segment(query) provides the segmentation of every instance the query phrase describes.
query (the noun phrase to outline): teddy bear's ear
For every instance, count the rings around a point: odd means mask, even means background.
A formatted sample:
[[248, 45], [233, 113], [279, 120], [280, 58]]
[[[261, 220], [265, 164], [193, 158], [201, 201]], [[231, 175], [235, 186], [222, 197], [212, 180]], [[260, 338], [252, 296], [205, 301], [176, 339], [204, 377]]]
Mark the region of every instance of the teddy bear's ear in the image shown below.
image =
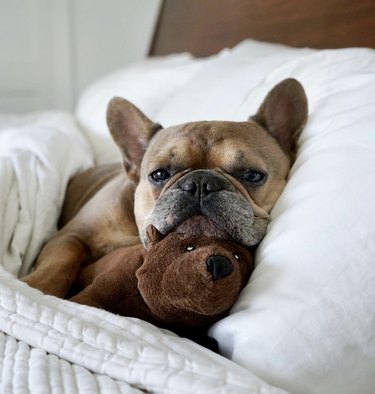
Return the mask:
[[151, 223], [146, 229], [147, 243], [148, 246], [151, 246], [161, 241], [164, 237]]

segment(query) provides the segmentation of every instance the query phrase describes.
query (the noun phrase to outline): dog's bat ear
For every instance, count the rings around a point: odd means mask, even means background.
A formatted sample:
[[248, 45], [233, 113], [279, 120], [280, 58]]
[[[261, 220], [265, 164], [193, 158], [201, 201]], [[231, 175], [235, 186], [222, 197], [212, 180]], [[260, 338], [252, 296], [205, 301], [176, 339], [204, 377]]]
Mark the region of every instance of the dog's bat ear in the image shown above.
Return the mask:
[[110, 101], [107, 108], [107, 124], [113, 139], [119, 148], [122, 154], [125, 168], [130, 178], [137, 181], [139, 177], [139, 170], [141, 162], [149, 141], [156, 132], [163, 127], [158, 124], [154, 123], [140, 110], [134, 105], [128, 101], [120, 97], [113, 97]]
[[276, 139], [283, 150], [293, 159], [296, 152], [296, 144], [301, 132], [307, 121], [308, 109], [308, 104], [306, 95], [303, 86], [296, 79], [290, 78], [284, 80], [278, 84], [268, 93], [256, 114], [249, 119], [255, 121], [262, 126]]

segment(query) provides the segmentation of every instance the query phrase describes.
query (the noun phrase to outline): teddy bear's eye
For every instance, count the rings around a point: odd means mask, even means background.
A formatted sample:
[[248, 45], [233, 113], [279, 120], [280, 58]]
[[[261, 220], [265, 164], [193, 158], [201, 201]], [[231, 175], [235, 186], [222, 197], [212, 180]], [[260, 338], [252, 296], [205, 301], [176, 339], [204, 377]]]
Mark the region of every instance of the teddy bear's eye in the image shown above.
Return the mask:
[[233, 253], [234, 258], [237, 260], [241, 259], [240, 258], [240, 257], [237, 253]]
[[189, 246], [186, 247], [187, 252], [188, 251], [191, 251], [195, 249], [194, 246], [189, 245]]

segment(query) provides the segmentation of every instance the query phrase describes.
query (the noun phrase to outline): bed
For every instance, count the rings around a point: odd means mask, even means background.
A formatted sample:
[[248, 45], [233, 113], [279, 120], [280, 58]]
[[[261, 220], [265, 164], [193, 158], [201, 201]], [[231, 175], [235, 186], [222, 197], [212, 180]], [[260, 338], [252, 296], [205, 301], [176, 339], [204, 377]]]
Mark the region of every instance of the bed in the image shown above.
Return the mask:
[[[81, 96], [74, 114], [52, 111], [15, 116], [0, 114], [0, 281], [0, 393], [98, 392], [113, 393], [373, 393], [375, 389], [375, 241], [375, 109], [375, 3], [371, 0], [286, 1], [270, 0], [164, 0], [151, 47], [149, 59], [106, 76], [92, 84]], [[286, 188], [272, 212], [272, 221], [256, 255], [256, 268], [230, 315], [210, 328], [209, 334], [219, 342], [220, 355], [141, 320], [123, 317], [42, 294], [16, 279], [31, 270], [34, 259], [43, 243], [55, 231], [68, 181], [74, 174], [93, 165], [119, 160], [119, 154], [108, 136], [104, 116], [106, 104], [113, 95], [120, 95], [134, 102], [152, 119], [166, 126], [193, 120], [208, 119], [244, 120], [255, 111], [267, 91], [285, 77], [295, 77], [303, 83], [309, 100], [309, 120], [299, 142], [298, 154]]]

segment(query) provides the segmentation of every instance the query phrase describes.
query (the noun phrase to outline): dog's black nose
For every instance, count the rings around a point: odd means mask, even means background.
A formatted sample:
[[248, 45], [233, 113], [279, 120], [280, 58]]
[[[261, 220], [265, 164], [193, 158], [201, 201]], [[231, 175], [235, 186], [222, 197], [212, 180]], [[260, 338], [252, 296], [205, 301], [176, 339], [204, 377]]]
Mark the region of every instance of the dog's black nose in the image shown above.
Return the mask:
[[214, 280], [226, 277], [227, 276], [231, 273], [232, 273], [234, 269], [232, 264], [231, 263], [226, 257], [219, 255], [214, 255], [209, 257], [206, 261], [207, 270], [211, 273]]
[[224, 180], [217, 176], [211, 176], [204, 171], [199, 171], [199, 170], [190, 174], [181, 180], [180, 187], [183, 190], [193, 195], [205, 196], [213, 192], [217, 192], [221, 190], [225, 187]]

